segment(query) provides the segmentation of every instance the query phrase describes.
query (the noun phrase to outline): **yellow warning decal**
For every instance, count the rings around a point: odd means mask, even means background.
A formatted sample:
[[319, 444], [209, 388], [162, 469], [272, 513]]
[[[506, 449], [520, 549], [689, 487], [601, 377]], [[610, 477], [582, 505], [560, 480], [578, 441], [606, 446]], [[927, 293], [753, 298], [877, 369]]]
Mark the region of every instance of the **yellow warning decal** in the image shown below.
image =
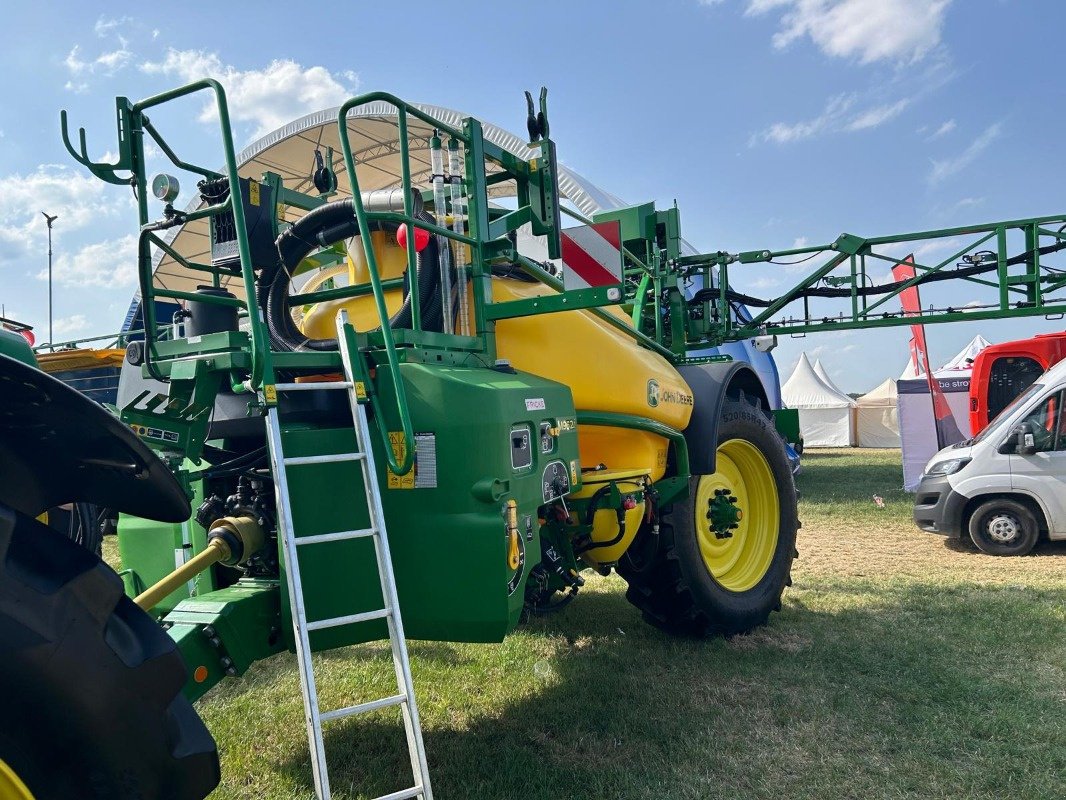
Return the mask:
[[366, 390], [365, 383], [361, 381], [356, 381], [354, 385], [356, 395], [357, 399], [361, 401], [367, 399], [367, 395]]
[[[397, 475], [388, 468], [387, 485], [389, 489], [415, 489], [415, 469], [413, 468], [405, 475]], [[396, 463], [402, 463], [406, 454], [406, 446], [404, 434], [401, 430], [397, 432], [389, 432], [389, 440]]]
[[277, 402], [277, 393], [275, 385], [271, 384], [266, 384], [263, 388], [264, 397], [267, 403], [274, 404]]
[[260, 187], [259, 183], [253, 180], [249, 180], [249, 203], [254, 206], [260, 206]]

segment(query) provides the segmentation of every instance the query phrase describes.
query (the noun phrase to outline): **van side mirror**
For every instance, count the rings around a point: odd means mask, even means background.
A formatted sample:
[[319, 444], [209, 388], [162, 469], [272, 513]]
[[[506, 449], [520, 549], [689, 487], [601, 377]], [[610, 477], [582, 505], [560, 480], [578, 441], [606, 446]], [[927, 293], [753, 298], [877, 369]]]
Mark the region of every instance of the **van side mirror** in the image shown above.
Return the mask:
[[1030, 425], [1023, 423], [1016, 426], [1008, 437], [998, 448], [999, 454], [1007, 454], [1030, 455], [1036, 453], [1037, 449], [1034, 435]]

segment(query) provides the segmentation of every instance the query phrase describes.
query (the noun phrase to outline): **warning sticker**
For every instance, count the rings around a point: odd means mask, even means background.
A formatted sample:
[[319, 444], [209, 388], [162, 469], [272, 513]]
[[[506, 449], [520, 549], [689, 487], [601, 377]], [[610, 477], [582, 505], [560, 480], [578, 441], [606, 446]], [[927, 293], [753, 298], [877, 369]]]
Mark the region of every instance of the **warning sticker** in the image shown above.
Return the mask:
[[[437, 461], [435, 433], [429, 432], [414, 433], [415, 456], [412, 468], [406, 475], [397, 475], [391, 469], [387, 469], [387, 488], [395, 489], [437, 488]], [[397, 462], [402, 462], [406, 452], [403, 431], [389, 433], [390, 445]]]
[[542, 410], [546, 408], [545, 400], [542, 398], [527, 398], [525, 401], [525, 407], [527, 411]]

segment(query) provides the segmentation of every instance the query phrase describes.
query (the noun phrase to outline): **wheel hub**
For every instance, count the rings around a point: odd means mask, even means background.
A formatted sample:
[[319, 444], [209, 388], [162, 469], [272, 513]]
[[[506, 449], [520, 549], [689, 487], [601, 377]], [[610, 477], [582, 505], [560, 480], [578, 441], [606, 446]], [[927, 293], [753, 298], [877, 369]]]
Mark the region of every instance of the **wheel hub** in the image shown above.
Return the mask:
[[987, 530], [990, 538], [1001, 544], [1010, 543], [1019, 536], [1021, 527], [1019, 521], [1012, 515], [1001, 512], [990, 518], [987, 524]]
[[737, 506], [738, 498], [728, 489], [721, 488], [714, 491], [714, 497], [709, 499], [706, 517], [710, 522], [710, 527], [716, 538], [721, 539], [729, 538], [733, 535], [732, 531], [739, 527], [739, 523], [743, 516], [743, 511]]

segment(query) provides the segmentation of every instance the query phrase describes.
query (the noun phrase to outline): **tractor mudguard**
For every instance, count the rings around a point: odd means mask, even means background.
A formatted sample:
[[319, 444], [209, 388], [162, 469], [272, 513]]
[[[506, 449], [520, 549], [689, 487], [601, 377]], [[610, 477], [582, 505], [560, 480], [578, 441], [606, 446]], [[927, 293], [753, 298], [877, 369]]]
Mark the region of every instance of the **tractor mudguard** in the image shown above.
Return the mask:
[[106, 409], [55, 378], [17, 359], [0, 354], [0, 503], [32, 517], [59, 504], [82, 501], [159, 521], [182, 522], [191, 516], [190, 502], [178, 481], [162, 461], [130, 429]]
[[694, 397], [693, 409], [689, 424], [683, 433], [688, 446], [691, 475], [713, 474], [715, 470], [717, 431], [723, 401], [727, 395], [738, 396], [742, 392], [755, 402], [761, 401], [762, 407], [766, 409], [768, 401], [765, 390], [756, 372], [745, 362], [737, 361], [682, 365], [677, 369], [691, 389]]

